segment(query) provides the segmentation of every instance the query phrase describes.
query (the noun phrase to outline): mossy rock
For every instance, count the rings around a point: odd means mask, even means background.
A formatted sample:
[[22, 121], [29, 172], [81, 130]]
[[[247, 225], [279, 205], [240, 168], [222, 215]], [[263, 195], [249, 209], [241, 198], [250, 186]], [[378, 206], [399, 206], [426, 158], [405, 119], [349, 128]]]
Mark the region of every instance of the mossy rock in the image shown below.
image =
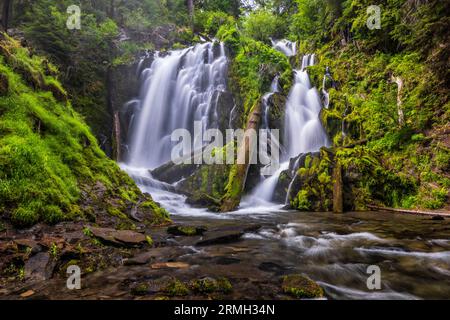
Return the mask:
[[133, 287], [131, 291], [132, 295], [138, 296], [142, 296], [147, 295], [149, 291], [149, 286], [143, 282], [135, 287]]
[[164, 287], [164, 291], [168, 296], [175, 297], [179, 297], [186, 296], [189, 294], [189, 290], [187, 286], [182, 282], [176, 279], [172, 279], [172, 281], [171, 279], [165, 288]]
[[208, 228], [204, 227], [184, 226], [172, 226], [167, 229], [168, 233], [172, 235], [179, 236], [198, 236], [203, 235], [203, 234], [207, 229]]
[[217, 211], [217, 208], [221, 207], [220, 206], [220, 201], [209, 195], [205, 193], [201, 193], [199, 194], [195, 194], [191, 196], [190, 196], [186, 199], [186, 203], [192, 206], [197, 207], [206, 207], [210, 209], [210, 210]]
[[320, 298], [324, 297], [324, 291], [317, 283], [305, 276], [301, 275], [293, 274], [295, 275], [288, 275], [283, 277], [282, 289], [284, 293], [288, 294], [298, 299], [307, 298], [309, 299], [314, 298]]
[[219, 293], [224, 293], [224, 294], [232, 292], [232, 286], [229, 280], [225, 278], [213, 279], [214, 278], [205, 277], [207, 278], [197, 279], [190, 282], [189, 286], [193, 292], [202, 294]]

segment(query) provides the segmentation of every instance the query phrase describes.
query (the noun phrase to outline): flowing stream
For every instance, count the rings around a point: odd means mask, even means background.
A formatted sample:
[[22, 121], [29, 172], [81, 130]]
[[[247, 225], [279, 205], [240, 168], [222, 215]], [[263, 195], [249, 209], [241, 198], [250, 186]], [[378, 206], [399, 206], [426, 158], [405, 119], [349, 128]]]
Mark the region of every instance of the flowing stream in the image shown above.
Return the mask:
[[[305, 273], [325, 288], [327, 299], [397, 299], [448, 298], [450, 294], [450, 242], [448, 238], [449, 222], [433, 221], [428, 217], [397, 215], [386, 213], [351, 213], [340, 215], [325, 213], [306, 213], [283, 210], [281, 204], [269, 203], [280, 173], [288, 168], [290, 159], [306, 152], [316, 151], [330, 143], [318, 118], [322, 107], [317, 90], [311, 86], [306, 68], [314, 63], [314, 55], [304, 55], [302, 68], [295, 71], [295, 79], [286, 105], [284, 161], [278, 173], [262, 181], [252, 196], [245, 198], [240, 209], [228, 214], [211, 213], [206, 209], [191, 208], [185, 203], [185, 196], [170, 192], [173, 186], [153, 180], [148, 170], [164, 163], [170, 159], [170, 131], [176, 128], [192, 129], [193, 120], [200, 120], [206, 128], [215, 127], [217, 112], [216, 93], [225, 90], [227, 61], [223, 45], [206, 43], [184, 50], [171, 52], [166, 56], [156, 56], [151, 68], [141, 71], [142, 91], [140, 99], [134, 102], [137, 106], [130, 144], [130, 157], [121, 167], [130, 174], [142, 190], [149, 193], [170, 212], [175, 223], [189, 225], [203, 225], [211, 229], [221, 227], [239, 227], [246, 224], [257, 224], [262, 227], [257, 231], [247, 232], [241, 240], [233, 244], [197, 247], [195, 243], [198, 239], [173, 238], [173, 244], [188, 252], [176, 258], [196, 267], [184, 271], [191, 277], [208, 276], [227, 276], [236, 283], [235, 298], [273, 298], [265, 288], [278, 285], [279, 276], [292, 273]], [[370, 290], [367, 286], [367, 267], [375, 265], [381, 269], [381, 290]], [[148, 266], [131, 268], [122, 268], [114, 272], [114, 281], [148, 273]], [[270, 91], [264, 98], [263, 127], [268, 125], [268, 98], [278, 90], [276, 78]], [[284, 42], [277, 45], [281, 51], [286, 50], [288, 56], [296, 49]], [[108, 290], [103, 278], [91, 280], [94, 287], [97, 280], [100, 288]], [[241, 279], [254, 279], [255, 287]]]

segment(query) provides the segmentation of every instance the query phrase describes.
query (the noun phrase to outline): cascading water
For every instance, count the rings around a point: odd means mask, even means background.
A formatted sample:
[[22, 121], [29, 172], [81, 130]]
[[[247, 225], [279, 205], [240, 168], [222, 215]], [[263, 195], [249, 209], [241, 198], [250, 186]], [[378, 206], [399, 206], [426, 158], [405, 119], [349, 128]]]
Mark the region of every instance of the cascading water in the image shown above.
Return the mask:
[[294, 56], [295, 56], [297, 52], [296, 49], [296, 42], [292, 42], [290, 41], [285, 39], [281, 40], [273, 40], [271, 39], [273, 47], [277, 50], [289, 57]]
[[315, 64], [315, 55], [305, 55], [302, 61], [302, 65], [301, 69], [295, 71], [295, 76], [294, 83], [287, 100], [285, 115], [285, 123], [284, 142], [285, 152], [282, 156], [283, 162], [277, 172], [272, 176], [266, 179], [254, 189], [253, 196], [266, 201], [271, 201], [281, 173], [289, 168], [290, 159], [294, 158], [303, 153], [319, 151], [321, 147], [329, 145], [328, 138], [320, 120], [319, 115], [322, 107], [319, 94], [316, 88], [311, 86], [310, 80], [306, 68]]
[[154, 168], [170, 160], [172, 146], [171, 135], [175, 129], [186, 129], [193, 133], [194, 121], [202, 121], [203, 129], [216, 128], [218, 120], [217, 108], [218, 92], [223, 92], [226, 88], [226, 82], [227, 60], [224, 45], [220, 43], [204, 43], [182, 50], [170, 52], [167, 56], [161, 56], [157, 53], [150, 68], [142, 71], [141, 78], [142, 83], [139, 107], [132, 124], [129, 148], [128, 165], [133, 167]]

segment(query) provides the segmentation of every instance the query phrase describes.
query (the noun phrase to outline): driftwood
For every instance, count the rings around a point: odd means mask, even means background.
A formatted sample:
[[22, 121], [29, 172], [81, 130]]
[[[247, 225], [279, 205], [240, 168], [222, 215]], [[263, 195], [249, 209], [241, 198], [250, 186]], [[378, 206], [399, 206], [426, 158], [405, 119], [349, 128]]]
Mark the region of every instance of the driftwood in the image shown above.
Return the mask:
[[393, 208], [376, 206], [372, 205], [367, 205], [367, 207], [374, 210], [385, 211], [395, 212], [407, 214], [424, 215], [431, 216], [435, 216], [450, 217], [450, 212], [434, 212], [432, 211], [414, 210], [399, 209]]

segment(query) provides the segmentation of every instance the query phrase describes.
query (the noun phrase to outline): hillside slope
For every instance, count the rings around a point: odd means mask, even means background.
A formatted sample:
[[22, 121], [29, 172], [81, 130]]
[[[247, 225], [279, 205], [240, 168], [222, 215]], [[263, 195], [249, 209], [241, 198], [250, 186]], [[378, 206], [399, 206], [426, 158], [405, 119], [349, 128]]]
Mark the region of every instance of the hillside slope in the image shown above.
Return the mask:
[[53, 224], [65, 220], [84, 220], [95, 221], [99, 224], [125, 227], [134, 225], [129, 213], [136, 210], [146, 224], [160, 224], [168, 219], [167, 212], [154, 203], [150, 196], [142, 194], [135, 184], [113, 161], [106, 157], [85, 122], [72, 108], [65, 91], [57, 80], [58, 70], [43, 57], [33, 55], [17, 41], [4, 34], [0, 34], [0, 213], [4, 224], [12, 223], [16, 226], [25, 227], [41, 222]]

